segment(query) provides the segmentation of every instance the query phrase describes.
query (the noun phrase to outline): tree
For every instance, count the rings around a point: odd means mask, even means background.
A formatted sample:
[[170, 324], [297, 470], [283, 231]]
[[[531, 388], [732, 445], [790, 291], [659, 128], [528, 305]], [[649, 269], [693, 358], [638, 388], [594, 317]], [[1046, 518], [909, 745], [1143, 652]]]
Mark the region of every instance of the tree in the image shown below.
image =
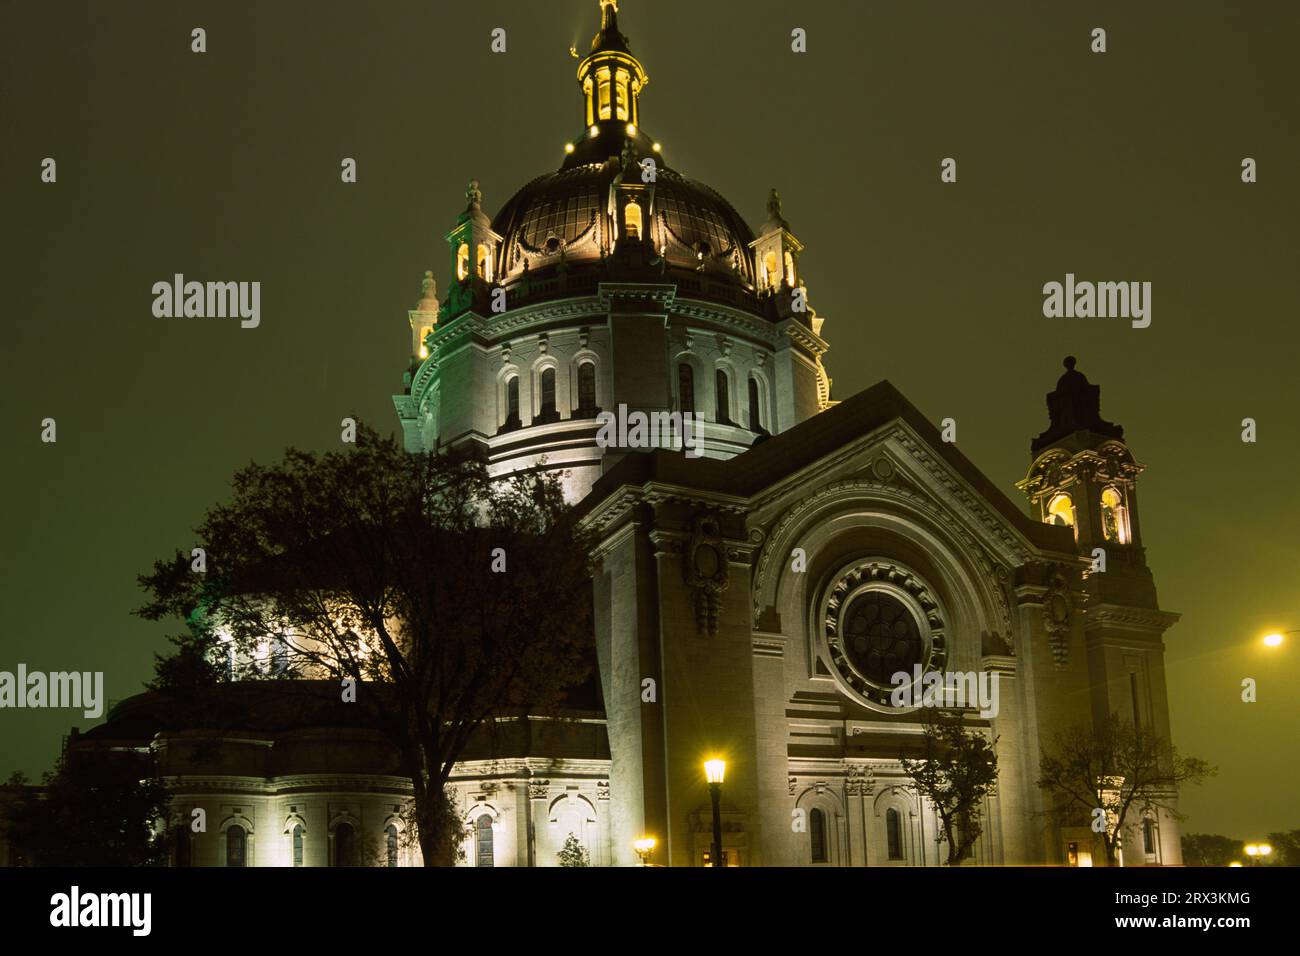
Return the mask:
[[969, 857], [982, 832], [982, 802], [997, 780], [996, 738], [991, 741], [981, 732], [965, 730], [960, 716], [931, 710], [924, 723], [923, 752], [920, 759], [900, 758], [904, 771], [912, 777], [919, 793], [934, 805], [948, 849], [946, 865], [958, 865]]
[[560, 867], [590, 867], [589, 853], [573, 833], [569, 833], [561, 849], [557, 854]]
[[1218, 770], [1199, 758], [1183, 756], [1168, 742], [1146, 728], [1139, 729], [1113, 713], [1098, 728], [1078, 724], [1055, 734], [1053, 748], [1041, 757], [1039, 787], [1047, 791], [1055, 802], [1050, 812], [1063, 826], [1086, 822], [1102, 837], [1108, 865], [1116, 865], [1129, 812], [1163, 809], [1176, 819], [1182, 818], [1174, 805], [1179, 785], [1201, 782]]
[[1182, 855], [1184, 864], [1190, 866], [1209, 866], [1224, 867], [1235, 861], [1239, 861], [1242, 856], [1242, 841], [1217, 834], [1183, 834], [1181, 838]]
[[43, 774], [43, 788], [28, 786], [20, 774], [13, 775], [5, 786], [8, 841], [16, 853], [33, 866], [84, 867], [111, 866], [157, 866], [165, 863], [169, 850], [168, 834], [162, 824], [170, 798], [164, 786], [154, 776], [151, 756], [65, 751], [54, 771]]
[[1300, 866], [1300, 829], [1282, 832], [1273, 832], [1268, 835], [1268, 841], [1274, 850], [1270, 864], [1292, 867]]
[[319, 455], [292, 449], [274, 466], [251, 464], [234, 475], [232, 501], [210, 507], [196, 533], [206, 557], [206, 572], [192, 572], [188, 552], [160, 562], [139, 580], [151, 598], [138, 612], [147, 619], [177, 618], [187, 623], [189, 658], [172, 669], [190, 679], [203, 670], [195, 661], [222, 658], [234, 678], [252, 680], [301, 675], [335, 682], [342, 707], [358, 706], [395, 749], [412, 783], [416, 832], [426, 865], [451, 865], [464, 834], [455, 808], [444, 795], [454, 765], [477, 733], [490, 730], [498, 718], [559, 708], [566, 691], [586, 679], [593, 659], [588, 544], [578, 533], [556, 474], [490, 479], [483, 456], [470, 451], [413, 454], [361, 424], [353, 449]]

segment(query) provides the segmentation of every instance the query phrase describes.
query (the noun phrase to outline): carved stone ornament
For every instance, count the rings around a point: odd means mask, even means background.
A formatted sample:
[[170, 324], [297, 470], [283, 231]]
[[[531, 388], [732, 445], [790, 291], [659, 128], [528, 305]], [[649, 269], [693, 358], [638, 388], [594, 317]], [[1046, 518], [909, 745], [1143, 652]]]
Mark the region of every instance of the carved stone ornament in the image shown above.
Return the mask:
[[874, 778], [870, 768], [860, 764], [851, 764], [846, 767], [846, 776], [845, 783], [847, 796], [860, 796], [871, 795], [874, 790]]
[[535, 800], [547, 798], [550, 785], [549, 780], [529, 780], [528, 785], [528, 791], [529, 799]]
[[1056, 669], [1060, 670], [1066, 668], [1068, 656], [1068, 644], [1072, 611], [1068, 587], [1064, 575], [1057, 571], [1051, 575], [1049, 586], [1043, 600], [1043, 621]]
[[692, 534], [683, 557], [684, 580], [693, 593], [696, 613], [697, 632], [716, 637], [720, 595], [727, 589], [729, 582], [729, 570], [727, 548], [722, 539], [719, 520], [711, 515], [699, 515], [694, 519]]

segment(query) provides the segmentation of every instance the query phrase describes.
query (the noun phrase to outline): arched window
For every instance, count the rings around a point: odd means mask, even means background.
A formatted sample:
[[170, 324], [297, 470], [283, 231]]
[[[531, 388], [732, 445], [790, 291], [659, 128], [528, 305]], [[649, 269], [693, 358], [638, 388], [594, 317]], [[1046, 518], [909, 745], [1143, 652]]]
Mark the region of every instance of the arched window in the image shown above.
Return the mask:
[[578, 410], [580, 417], [587, 418], [597, 415], [598, 409], [596, 402], [596, 369], [594, 363], [587, 361], [578, 365]]
[[533, 424], [559, 421], [559, 416], [556, 404], [556, 369], [552, 366], [542, 369], [539, 378], [540, 405], [538, 417]]
[[634, 201], [630, 201], [625, 205], [624, 214], [626, 233], [629, 238], [639, 238], [642, 227], [642, 217], [640, 205]]
[[903, 860], [901, 821], [900, 815], [895, 808], [887, 809], [886, 818], [888, 859], [893, 860]]
[[730, 424], [729, 380], [726, 372], [722, 369], [717, 369], [715, 375], [716, 405], [717, 410], [716, 419], [719, 423]]
[[519, 412], [519, 377], [513, 374], [506, 380], [505, 393], [505, 412], [504, 421], [501, 431], [507, 431], [522, 427]]
[[766, 286], [770, 289], [774, 290], [779, 286], [780, 280], [780, 271], [778, 268], [776, 256], [774, 252], [770, 251], [765, 254], [764, 261], [764, 281]]
[[693, 368], [689, 363], [679, 363], [678, 372], [679, 410], [684, 413], [694, 413], [696, 407]]
[[749, 430], [757, 432], [763, 432], [760, 396], [761, 392], [759, 383], [756, 377], [751, 375], [748, 382], [749, 416]]
[[386, 829], [387, 866], [391, 868], [398, 866], [398, 851], [399, 845], [397, 829], [395, 825], [390, 824]]
[[617, 119], [625, 121], [629, 119], [628, 104], [628, 73], [619, 69], [616, 73], [615, 98], [615, 115]]
[[1156, 852], [1156, 840], [1154, 820], [1148, 817], [1143, 820], [1143, 834], [1144, 852], [1148, 855], [1154, 855]]
[[334, 837], [335, 867], [353, 867], [357, 866], [355, 831], [351, 824], [343, 822], [336, 825]]
[[1101, 494], [1101, 502], [1103, 533], [1106, 540], [1124, 544], [1129, 543], [1129, 531], [1126, 511], [1119, 491], [1113, 487], [1106, 487]]
[[809, 829], [811, 848], [811, 862], [816, 863], [828, 862], [827, 851], [825, 817], [823, 811], [818, 808], [813, 808], [809, 814]]
[[467, 243], [461, 243], [457, 250], [456, 265], [456, 272], [458, 280], [462, 281], [468, 277], [469, 273], [469, 248]]
[[795, 268], [793, 256], [791, 252], [787, 251], [784, 254], [785, 280], [786, 284], [792, 288], [795, 286]]
[[295, 867], [303, 867], [303, 828], [301, 824], [295, 824], [292, 831], [292, 865]]
[[192, 866], [192, 846], [189, 827], [182, 824], [175, 827], [173, 831], [173, 865], [179, 868]]
[[592, 95], [593, 88], [591, 79], [589, 75], [584, 81], [583, 88], [586, 111], [586, 125], [589, 126], [593, 124], [594, 120], [594, 107]]
[[1062, 493], [1053, 497], [1048, 505], [1048, 514], [1047, 521], [1053, 525], [1075, 527], [1075, 514], [1071, 497], [1067, 494]]
[[239, 825], [232, 825], [226, 831], [226, 867], [246, 867], [246, 833], [243, 827]]
[[487, 245], [483, 243], [479, 243], [477, 247], [476, 262], [476, 271], [478, 276], [486, 281], [492, 281], [491, 268], [491, 256]]
[[597, 71], [598, 98], [598, 113], [599, 119], [604, 120], [611, 119], [611, 108], [610, 73], [607, 67]]
[[475, 822], [475, 853], [476, 865], [480, 867], [494, 867], [493, 848], [493, 836], [492, 819], [490, 815], [485, 813], [479, 816]]

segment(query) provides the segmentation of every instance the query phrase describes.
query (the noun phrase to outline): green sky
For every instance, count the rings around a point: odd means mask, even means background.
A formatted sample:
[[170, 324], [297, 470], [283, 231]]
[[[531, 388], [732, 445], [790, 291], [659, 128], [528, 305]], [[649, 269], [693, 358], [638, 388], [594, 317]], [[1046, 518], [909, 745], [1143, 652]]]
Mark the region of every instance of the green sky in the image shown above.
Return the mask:
[[[1187, 829], [1246, 837], [1297, 826], [1300, 641], [1266, 655], [1256, 641], [1265, 630], [1300, 626], [1300, 535], [1292, 469], [1300, 436], [1297, 132], [1299, 6], [1287, 3], [918, 2], [623, 0], [619, 20], [652, 79], [641, 101], [643, 125], [676, 168], [717, 188], [755, 225], [772, 185], [806, 251], [801, 265], [831, 348], [826, 362], [840, 399], [887, 377], [931, 418], [956, 417], [959, 447], [1013, 498], [1065, 354], [1074, 353], [1141, 462], [1141, 524], [1163, 607], [1184, 614], [1166, 638], [1174, 742], [1220, 766], [1220, 777], [1186, 794]], [[136, 574], [179, 545], [240, 464], [337, 442], [339, 419], [354, 412], [390, 431], [409, 343], [406, 314], [429, 267], [445, 289], [451, 266], [443, 241], [475, 176], [493, 212], [527, 179], [556, 167], [583, 121], [569, 45], [586, 46], [597, 24], [595, 0], [472, 3], [76, 3], [8, 4], [0, 34], [0, 210], [4, 234], [3, 344], [0, 348], [0, 588], [6, 613], [0, 668], [104, 670], [110, 699], [137, 692], [167, 629], [133, 619]], [[154, 319], [150, 286], [179, 272], [198, 279], [262, 282], [262, 326], [242, 331], [235, 320]], [[1041, 286], [1070, 272], [1083, 279], [1152, 281], [1153, 324], [1043, 318]], [[0, 772], [49, 767], [68, 728], [88, 723], [73, 711], [0, 711]], [[358, 159], [359, 183], [340, 184], [341, 158]], [[1259, 703], [1240, 703], [1241, 678], [1259, 680]], [[957, 158], [958, 183], [940, 184], [939, 161]], [[58, 420], [58, 444], [40, 444], [42, 418]], [[1089, 32], [1107, 28], [1109, 52], [1091, 54]], [[1239, 182], [1245, 156], [1259, 161], [1259, 183]], [[790, 53], [791, 28], [807, 29], [808, 53]], [[192, 27], [207, 29], [208, 53], [190, 53]], [[1258, 444], [1239, 440], [1244, 416], [1258, 420]], [[490, 30], [507, 29], [507, 53], [490, 53]], [[45, 156], [57, 159], [57, 184], [38, 181]]]

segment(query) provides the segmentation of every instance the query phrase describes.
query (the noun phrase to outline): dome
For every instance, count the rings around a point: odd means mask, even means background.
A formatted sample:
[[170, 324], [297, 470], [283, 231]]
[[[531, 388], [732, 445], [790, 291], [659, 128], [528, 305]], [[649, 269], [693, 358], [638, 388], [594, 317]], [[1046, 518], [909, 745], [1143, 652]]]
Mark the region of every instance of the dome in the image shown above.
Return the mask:
[[[601, 260], [603, 250], [608, 250], [613, 218], [611, 211], [611, 184], [622, 168], [615, 157], [605, 161], [569, 165], [530, 181], [507, 202], [492, 222], [492, 230], [502, 237], [501, 276], [507, 284], [527, 267], [532, 274], [564, 263], [570, 267]], [[644, 224], [644, 236], [669, 265], [730, 279], [752, 289], [755, 275], [750, 245], [756, 237], [743, 218], [719, 192], [659, 165], [648, 222]]]

